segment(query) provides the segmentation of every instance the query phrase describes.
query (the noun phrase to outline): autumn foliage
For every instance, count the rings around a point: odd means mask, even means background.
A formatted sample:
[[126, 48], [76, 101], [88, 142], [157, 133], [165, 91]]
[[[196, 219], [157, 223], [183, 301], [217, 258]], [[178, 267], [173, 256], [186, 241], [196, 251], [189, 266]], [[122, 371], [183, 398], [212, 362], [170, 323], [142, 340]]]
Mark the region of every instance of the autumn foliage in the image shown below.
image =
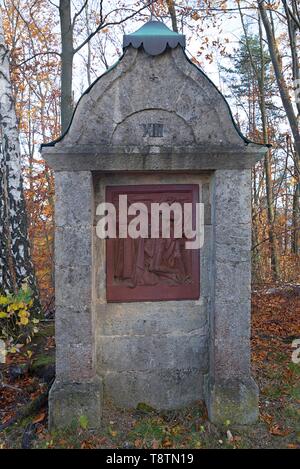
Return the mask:
[[[53, 276], [54, 241], [54, 194], [53, 173], [39, 155], [39, 144], [55, 139], [60, 133], [60, 77], [61, 65], [58, 9], [48, 0], [22, 0], [17, 2], [6, 0], [2, 9], [6, 39], [10, 49], [11, 75], [19, 124], [22, 149], [22, 164], [24, 172], [28, 223], [32, 254], [43, 304], [49, 304], [54, 293]], [[266, 84], [270, 90], [266, 96], [268, 117], [267, 122], [268, 141], [273, 145], [270, 155], [271, 199], [267, 199], [267, 191], [264, 162], [258, 163], [253, 172], [253, 283], [299, 282], [299, 253], [293, 246], [294, 233], [300, 228], [294, 224], [295, 203], [297, 198], [294, 194], [299, 184], [299, 170], [295, 164], [295, 151], [287, 126], [268, 105], [277, 92], [275, 78], [270, 66], [270, 59], [266, 59], [271, 72], [266, 72]], [[226, 34], [223, 42], [219, 40], [225, 20], [244, 13], [243, 8], [238, 12], [239, 1], [229, 8], [228, 2], [204, 0], [192, 6], [180, 1], [174, 10], [172, 2], [162, 1], [153, 2], [152, 12], [159, 18], [169, 16], [174, 28], [183, 28], [187, 36], [188, 48], [192, 40], [198, 42], [193, 51], [192, 60], [203, 67], [222, 58], [227, 65], [235, 54], [244, 54], [243, 63], [233, 76], [224, 71], [224, 81], [228, 82], [228, 86], [235, 86], [237, 74], [244, 84], [244, 90], [235, 88], [237, 100], [235, 117], [244, 132], [252, 139], [259, 142], [264, 142], [260, 113], [258, 106], [259, 87], [254, 73], [251, 69], [251, 47], [255, 48], [249, 26], [248, 37], [241, 39], [247, 42], [247, 46], [238, 46], [233, 50], [229, 47], [230, 41]], [[75, 83], [80, 70], [84, 70], [89, 84], [92, 78], [96, 78], [121, 49], [122, 26], [112, 26], [119, 18], [110, 15], [112, 25], [104, 28], [91, 41], [89, 48], [82, 53], [82, 62], [74, 64]], [[74, 29], [76, 43], [101, 24], [101, 16], [95, 5], [76, 18]], [[272, 260], [272, 245], [277, 245], [279, 277], [275, 275]], [[288, 49], [289, 37], [287, 31], [281, 33], [282, 53]], [[144, 21], [149, 12], [146, 8], [129, 21], [133, 22]], [[281, 7], [273, 2], [270, 6], [274, 12], [274, 20]], [[269, 206], [271, 202], [275, 220], [270, 225]], [[256, 5], [245, 2], [250, 9], [257, 15]], [[291, 78], [286, 71], [286, 81], [292, 86]], [[240, 102], [250, 113], [241, 112]], [[243, 15], [239, 21], [248, 22]], [[210, 29], [215, 30], [215, 34], [209, 34]], [[252, 53], [260, 53], [256, 47]], [[255, 66], [260, 67], [258, 58]], [[276, 241], [271, 241], [270, 233]], [[125, 6], [120, 2], [120, 9]]]

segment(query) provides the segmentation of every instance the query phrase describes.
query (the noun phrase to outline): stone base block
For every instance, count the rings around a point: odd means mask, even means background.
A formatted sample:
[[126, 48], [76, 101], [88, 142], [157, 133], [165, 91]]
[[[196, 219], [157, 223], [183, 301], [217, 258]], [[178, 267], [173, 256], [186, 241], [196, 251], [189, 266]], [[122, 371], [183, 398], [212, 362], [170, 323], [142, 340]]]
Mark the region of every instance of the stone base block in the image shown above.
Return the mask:
[[250, 376], [249, 379], [237, 380], [227, 380], [216, 383], [209, 382], [209, 379], [206, 379], [205, 390], [205, 399], [208, 411], [209, 419], [216, 424], [224, 424], [228, 419], [233, 424], [238, 424], [245, 425], [255, 423], [258, 417], [258, 388], [254, 380]]
[[143, 371], [106, 372], [103, 376], [104, 384], [104, 397], [110, 399], [119, 407], [126, 408], [135, 408], [138, 404], [143, 403], [149, 405], [157, 410], [164, 410], [180, 408], [191, 404], [199, 400], [203, 399], [203, 371], [196, 369], [156, 369], [158, 370]]
[[87, 419], [89, 429], [100, 427], [102, 410], [103, 390], [102, 380], [98, 377], [91, 381], [80, 383], [73, 382], [65, 383], [56, 380], [51, 389], [49, 395], [49, 426], [50, 430], [57, 428], [69, 427], [72, 424], [78, 424], [80, 416], [84, 415]]

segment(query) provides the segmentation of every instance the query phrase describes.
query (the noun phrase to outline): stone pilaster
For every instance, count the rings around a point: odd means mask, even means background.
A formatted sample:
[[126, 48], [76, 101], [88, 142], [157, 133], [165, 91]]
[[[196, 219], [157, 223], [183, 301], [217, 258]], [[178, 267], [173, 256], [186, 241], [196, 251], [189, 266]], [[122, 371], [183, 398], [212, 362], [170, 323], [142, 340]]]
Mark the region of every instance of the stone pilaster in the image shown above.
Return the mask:
[[93, 245], [92, 239], [93, 217], [93, 190], [92, 173], [88, 171], [66, 172], [55, 173], [56, 200], [55, 215], [56, 224], [55, 235], [55, 276], [56, 306], [56, 379], [49, 396], [50, 418], [50, 427], [66, 426], [75, 421], [82, 415], [86, 416], [91, 427], [99, 426], [101, 415], [102, 383], [96, 373], [95, 325], [93, 302], [93, 257], [92, 253]]
[[254, 422], [258, 414], [258, 389], [250, 374], [250, 333], [251, 257], [251, 170], [216, 170], [214, 178], [212, 207], [213, 215], [213, 286], [214, 292], [210, 316], [210, 359], [209, 374], [206, 381], [206, 398], [209, 416], [214, 423], [224, 423], [227, 419], [233, 423], [246, 424]]

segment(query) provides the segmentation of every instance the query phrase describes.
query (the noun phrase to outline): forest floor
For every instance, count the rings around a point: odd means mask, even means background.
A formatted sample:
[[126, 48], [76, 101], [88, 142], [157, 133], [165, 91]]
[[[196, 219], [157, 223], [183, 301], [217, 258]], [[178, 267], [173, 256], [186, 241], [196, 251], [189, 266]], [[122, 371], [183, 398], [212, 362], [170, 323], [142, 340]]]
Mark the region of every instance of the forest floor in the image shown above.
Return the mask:
[[[189, 408], [170, 412], [157, 412], [144, 404], [132, 411], [116, 409], [110, 404], [106, 402], [101, 431], [91, 431], [86, 429], [88, 422], [83, 418], [65, 431], [49, 433], [47, 429], [47, 399], [43, 399], [52, 376], [55, 346], [53, 335], [53, 324], [45, 323], [42, 327], [39, 335], [33, 346], [34, 352], [29, 365], [21, 356], [9, 356], [7, 365], [2, 365], [3, 382], [4, 386], [0, 384], [0, 431], [0, 448], [149, 448], [154, 449], [189, 448], [300, 448], [300, 365], [292, 362], [292, 343], [294, 339], [300, 339], [300, 286], [286, 286], [279, 288], [260, 288], [252, 293], [252, 357], [253, 375], [259, 385], [260, 391], [260, 416], [256, 425], [246, 426], [232, 425], [228, 420], [222, 427], [217, 427], [209, 422], [204, 404], [199, 402]], [[24, 415], [21, 409], [28, 408], [28, 401], [36, 402], [40, 395], [40, 403]], [[19, 416], [16, 422], [12, 424], [12, 418]], [[2, 426], [9, 423], [8, 427], [4, 430]]]

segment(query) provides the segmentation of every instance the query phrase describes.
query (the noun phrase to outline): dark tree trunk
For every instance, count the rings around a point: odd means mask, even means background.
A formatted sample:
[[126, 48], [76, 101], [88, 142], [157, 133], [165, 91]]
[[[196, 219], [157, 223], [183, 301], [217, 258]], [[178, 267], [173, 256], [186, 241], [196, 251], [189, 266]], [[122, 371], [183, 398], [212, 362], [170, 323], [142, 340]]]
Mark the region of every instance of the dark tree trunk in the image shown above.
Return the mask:
[[291, 100], [289, 95], [289, 91], [283, 75], [282, 66], [280, 55], [278, 49], [275, 38], [273, 34], [270, 22], [265, 9], [264, 0], [260, 0], [258, 1], [260, 13], [264, 26], [266, 33], [268, 46], [274, 70], [277, 83], [281, 98], [293, 135], [295, 148], [299, 157], [300, 154], [300, 135], [297, 116], [295, 114]]
[[[291, 50], [293, 79], [296, 86], [300, 86], [299, 82], [300, 78], [299, 56], [298, 51], [297, 30], [300, 30], [298, 19], [298, 12], [297, 5], [295, 1], [292, 2], [292, 10], [290, 9], [286, 0], [283, 0], [283, 3], [287, 19], [290, 46]], [[293, 253], [298, 254], [300, 253], [300, 195], [300, 162], [299, 157], [300, 153], [296, 152], [294, 156], [294, 178], [296, 182], [293, 197], [293, 224], [292, 241], [291, 245]], [[296, 99], [296, 104], [299, 120], [300, 112], [300, 101]]]
[[[278, 246], [275, 231], [275, 218], [273, 194], [273, 185], [271, 169], [271, 163], [272, 155], [269, 149], [264, 159], [265, 175], [266, 191], [269, 239], [271, 255], [271, 265], [273, 278], [277, 281], [280, 277], [280, 264], [279, 259]], [[262, 32], [260, 19], [259, 22], [260, 56], [260, 71], [258, 68], [253, 58], [252, 52], [249, 46], [247, 30], [245, 26], [242, 11], [238, 2], [238, 6], [246, 42], [246, 46], [248, 51], [250, 61], [259, 91], [259, 106], [261, 115], [263, 136], [263, 140], [265, 144], [269, 144], [266, 107], [265, 84], [265, 69]]]
[[72, 86], [73, 64], [74, 53], [73, 44], [73, 27], [71, 19], [71, 4], [70, 0], [60, 0], [59, 8], [61, 35], [61, 128], [62, 132], [66, 131], [72, 118], [73, 110], [73, 100]]
[[178, 29], [176, 13], [174, 2], [173, 0], [167, 0], [167, 4], [169, 13], [171, 18], [172, 23], [172, 27], [173, 31], [178, 33]]

